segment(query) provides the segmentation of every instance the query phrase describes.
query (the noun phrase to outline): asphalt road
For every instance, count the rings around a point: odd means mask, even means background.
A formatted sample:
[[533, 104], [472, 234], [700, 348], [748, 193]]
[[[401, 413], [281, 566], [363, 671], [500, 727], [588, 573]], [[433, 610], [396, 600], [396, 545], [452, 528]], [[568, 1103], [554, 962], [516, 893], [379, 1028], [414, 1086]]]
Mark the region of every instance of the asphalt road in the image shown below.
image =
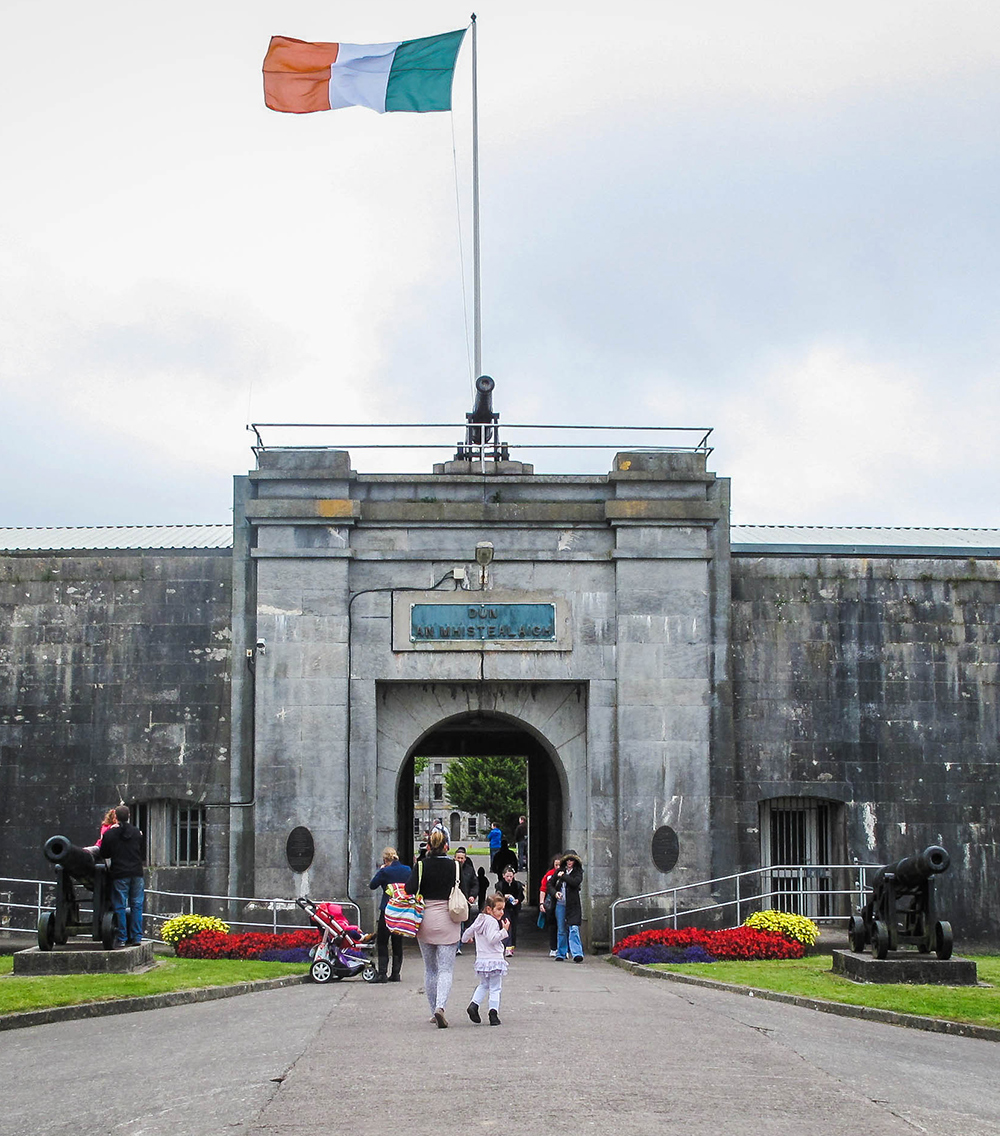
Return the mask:
[[470, 954], [458, 958], [447, 1031], [429, 1025], [419, 957], [408, 953], [400, 985], [367, 986], [357, 979], [321, 987], [312, 985], [143, 1013], [34, 1027], [0, 1033], [0, 1134], [11, 1136], [111, 1133], [117, 1136], [282, 1136], [419, 1132], [502, 1134], [675, 1134], [682, 1136], [761, 1136], [822, 1130], [825, 1136], [888, 1136], [926, 1132], [980, 1136], [1000, 1134], [1000, 1046], [849, 1019], [736, 995], [633, 976], [594, 957], [577, 966], [530, 954], [515, 958], [505, 983], [500, 1028], [471, 1025], [463, 1010], [475, 985]]

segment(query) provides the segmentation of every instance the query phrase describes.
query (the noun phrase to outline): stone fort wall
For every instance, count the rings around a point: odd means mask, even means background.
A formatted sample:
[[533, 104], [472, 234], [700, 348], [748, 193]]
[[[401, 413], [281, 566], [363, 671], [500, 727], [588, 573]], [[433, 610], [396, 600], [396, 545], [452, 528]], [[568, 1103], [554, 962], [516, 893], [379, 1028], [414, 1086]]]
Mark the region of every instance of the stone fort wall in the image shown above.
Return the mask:
[[951, 853], [953, 867], [939, 882], [942, 911], [952, 911], [960, 935], [984, 937], [1000, 928], [1000, 849], [995, 819], [1000, 811], [1000, 720], [998, 716], [998, 664], [1000, 660], [1000, 564], [995, 560], [838, 557], [733, 557], [732, 653], [736, 768], [723, 793], [731, 793], [741, 862], [752, 866], [758, 854], [759, 800], [805, 794], [843, 803], [847, 855], [872, 862], [892, 861], [935, 842]]
[[[58, 832], [83, 845], [95, 842], [104, 810], [118, 803], [119, 790], [126, 798], [200, 805], [229, 800], [229, 710], [232, 566], [229, 550], [199, 552], [123, 552], [91, 554], [3, 555], [0, 567], [0, 877], [49, 878], [50, 871], [40, 852], [44, 839]], [[213, 810], [206, 831], [206, 854], [215, 868], [164, 868], [155, 872], [152, 885], [169, 890], [223, 883], [228, 843], [226, 810]]]
[[[732, 667], [735, 767], [712, 770], [717, 869], [729, 871], [758, 865], [761, 800], [808, 795], [843, 807], [843, 855], [881, 863], [932, 843], [945, 844], [954, 862], [939, 891], [960, 938], [994, 936], [1000, 926], [1000, 868], [995, 820], [1000, 802], [1000, 756], [997, 689], [1000, 648], [1000, 563], [990, 560], [735, 555], [732, 562]], [[228, 550], [2, 555], [0, 575], [0, 876], [47, 877], [40, 844], [57, 830], [84, 844], [94, 839], [99, 816], [121, 791], [132, 798], [211, 804], [229, 800], [232, 557]], [[205, 867], [158, 869], [152, 886], [225, 892], [229, 836], [226, 809], [208, 812]]]

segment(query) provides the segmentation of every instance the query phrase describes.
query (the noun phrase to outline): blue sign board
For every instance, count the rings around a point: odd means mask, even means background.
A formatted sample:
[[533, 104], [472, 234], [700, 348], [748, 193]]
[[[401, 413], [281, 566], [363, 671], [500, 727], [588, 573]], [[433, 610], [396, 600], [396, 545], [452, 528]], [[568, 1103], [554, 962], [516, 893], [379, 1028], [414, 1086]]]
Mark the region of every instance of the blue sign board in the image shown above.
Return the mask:
[[502, 641], [554, 641], [556, 637], [555, 603], [495, 603], [489, 604], [411, 604], [410, 635], [411, 642], [427, 642], [487, 640]]

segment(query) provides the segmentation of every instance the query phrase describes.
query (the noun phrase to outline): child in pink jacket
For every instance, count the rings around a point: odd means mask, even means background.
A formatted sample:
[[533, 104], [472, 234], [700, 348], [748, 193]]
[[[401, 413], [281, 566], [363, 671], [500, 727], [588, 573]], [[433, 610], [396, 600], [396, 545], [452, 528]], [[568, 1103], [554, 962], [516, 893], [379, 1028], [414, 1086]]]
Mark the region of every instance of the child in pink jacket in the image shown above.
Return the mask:
[[462, 941], [468, 943], [475, 940], [476, 950], [476, 960], [474, 970], [480, 980], [467, 1010], [470, 1019], [477, 1024], [481, 1022], [479, 1010], [483, 1001], [488, 997], [490, 1026], [497, 1026], [501, 1024], [498, 1014], [501, 995], [502, 979], [508, 968], [504, 955], [504, 940], [510, 925], [504, 917], [505, 897], [495, 893], [487, 902], [486, 907], [462, 936]]

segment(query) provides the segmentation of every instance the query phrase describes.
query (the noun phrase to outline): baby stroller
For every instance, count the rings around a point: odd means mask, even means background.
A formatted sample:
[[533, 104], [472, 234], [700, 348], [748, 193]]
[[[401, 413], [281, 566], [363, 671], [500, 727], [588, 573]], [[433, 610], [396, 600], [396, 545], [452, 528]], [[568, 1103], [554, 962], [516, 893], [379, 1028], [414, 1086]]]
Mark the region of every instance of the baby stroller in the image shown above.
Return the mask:
[[377, 976], [376, 964], [371, 957], [372, 943], [349, 923], [339, 904], [322, 902], [317, 904], [306, 897], [296, 899], [296, 904], [306, 912], [313, 924], [322, 931], [322, 939], [311, 953], [312, 961], [310, 975], [315, 982], [324, 984], [360, 974], [365, 982], [372, 982]]

